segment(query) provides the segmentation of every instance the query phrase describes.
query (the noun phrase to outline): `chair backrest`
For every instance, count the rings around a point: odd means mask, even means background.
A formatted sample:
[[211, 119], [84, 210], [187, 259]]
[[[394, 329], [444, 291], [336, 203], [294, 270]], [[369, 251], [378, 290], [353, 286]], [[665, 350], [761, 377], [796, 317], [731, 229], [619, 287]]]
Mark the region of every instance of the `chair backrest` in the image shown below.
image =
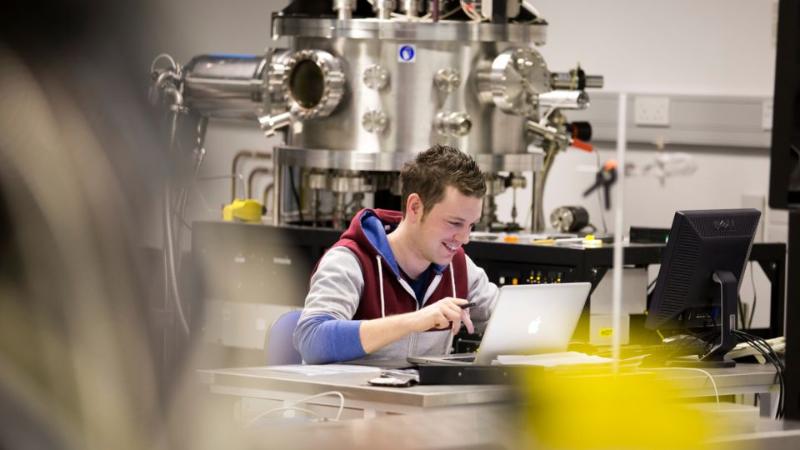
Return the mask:
[[294, 310], [282, 314], [272, 325], [267, 335], [267, 341], [265, 346], [266, 356], [266, 365], [272, 365], [300, 364], [302, 359], [299, 353], [293, 346], [292, 337], [301, 314], [301, 310]]

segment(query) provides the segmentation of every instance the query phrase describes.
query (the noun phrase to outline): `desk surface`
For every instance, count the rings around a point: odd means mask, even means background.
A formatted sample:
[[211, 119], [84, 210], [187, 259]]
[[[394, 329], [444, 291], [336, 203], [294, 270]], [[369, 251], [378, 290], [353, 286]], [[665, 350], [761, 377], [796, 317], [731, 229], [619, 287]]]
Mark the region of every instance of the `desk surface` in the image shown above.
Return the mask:
[[268, 367], [200, 370], [202, 381], [210, 385], [213, 391], [221, 392], [219, 388], [235, 388], [251, 390], [262, 390], [287, 392], [295, 394], [310, 395], [332, 390], [339, 391], [349, 399], [420, 408], [427, 408], [494, 403], [508, 400], [511, 392], [508, 386], [496, 385], [433, 385], [399, 388], [371, 386], [366, 381], [379, 376], [381, 370], [376, 368], [370, 373], [353, 373], [311, 376], [295, 373], [272, 370]]
[[[396, 411], [401, 413], [404, 409], [433, 408], [498, 403], [510, 399], [513, 394], [512, 387], [500, 385], [432, 385], [403, 388], [378, 387], [367, 384], [368, 380], [378, 376], [379, 370], [368, 373], [341, 373], [312, 376], [296, 373], [273, 370], [267, 367], [237, 368], [200, 370], [201, 380], [208, 385], [213, 393], [243, 396], [273, 397], [277, 394], [287, 394], [286, 400], [333, 390], [341, 392], [351, 402], [365, 402], [401, 407]], [[720, 395], [744, 393], [768, 392], [776, 382], [775, 370], [772, 366], [755, 364], [740, 364], [733, 368], [707, 370], [713, 377]], [[705, 373], [696, 369], [673, 368], [651, 370], [679, 384], [686, 396], [714, 396], [713, 384]], [[650, 369], [638, 369], [642, 371], [650, 371]]]

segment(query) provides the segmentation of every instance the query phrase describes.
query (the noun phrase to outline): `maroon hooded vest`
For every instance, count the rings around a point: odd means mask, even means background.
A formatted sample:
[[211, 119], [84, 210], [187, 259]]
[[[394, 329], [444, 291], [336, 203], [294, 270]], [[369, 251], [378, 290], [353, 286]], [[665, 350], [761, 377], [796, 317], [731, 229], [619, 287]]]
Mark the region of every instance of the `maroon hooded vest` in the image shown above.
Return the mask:
[[[367, 209], [358, 212], [352, 220], [350, 226], [332, 247], [346, 247], [354, 253], [361, 267], [364, 280], [364, 284], [359, 304], [353, 319], [358, 320], [381, 318], [381, 308], [380, 289], [383, 287], [385, 311], [386, 316], [416, 311], [417, 301], [402, 285], [385, 259], [381, 254], [382, 276], [380, 280], [376, 257], [379, 253], [366, 236], [362, 228], [362, 217]], [[456, 297], [466, 299], [468, 292], [468, 288], [466, 258], [463, 249], [459, 248], [452, 260], [452, 268], [455, 273]], [[450, 266], [442, 274], [440, 282], [424, 305], [429, 305], [444, 298], [453, 296]], [[388, 210], [376, 209], [372, 211], [384, 225], [394, 229], [402, 220], [402, 212]]]

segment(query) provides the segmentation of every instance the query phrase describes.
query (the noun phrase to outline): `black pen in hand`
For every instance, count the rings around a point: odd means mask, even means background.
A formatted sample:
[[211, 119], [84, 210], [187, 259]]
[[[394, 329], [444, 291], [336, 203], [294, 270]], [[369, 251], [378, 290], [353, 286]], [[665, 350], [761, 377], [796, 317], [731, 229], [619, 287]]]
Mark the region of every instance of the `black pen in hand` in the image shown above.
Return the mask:
[[466, 309], [470, 308], [477, 305], [476, 304], [475, 302], [470, 302], [465, 304], [459, 305], [461, 309]]

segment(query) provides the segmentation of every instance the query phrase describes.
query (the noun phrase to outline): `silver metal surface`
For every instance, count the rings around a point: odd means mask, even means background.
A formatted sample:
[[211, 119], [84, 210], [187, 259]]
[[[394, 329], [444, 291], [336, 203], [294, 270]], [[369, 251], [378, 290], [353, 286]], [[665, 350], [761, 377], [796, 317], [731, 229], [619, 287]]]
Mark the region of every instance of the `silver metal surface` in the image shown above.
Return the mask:
[[331, 191], [341, 193], [350, 193], [357, 192], [361, 193], [366, 192], [370, 192], [374, 190], [374, 185], [372, 185], [366, 177], [360, 176], [356, 173], [349, 173], [334, 177], [330, 181], [330, 187]]
[[373, 8], [376, 12], [377, 18], [383, 20], [389, 20], [393, 9], [395, 8], [395, 4], [394, 0], [372, 0]]
[[494, 105], [506, 113], [529, 117], [536, 115], [538, 103], [538, 95], [550, 91], [550, 75], [543, 57], [536, 50], [529, 48], [514, 48], [503, 51], [493, 60], [489, 77], [491, 94]]
[[380, 91], [381, 90], [387, 87], [390, 81], [390, 75], [388, 71], [380, 65], [377, 64], [367, 67], [364, 71], [362, 79], [364, 83], [368, 88]]
[[361, 123], [363, 128], [368, 132], [377, 134], [381, 134], [387, 129], [389, 122], [388, 116], [383, 112], [379, 110], [369, 110], [363, 114]]
[[[310, 118], [297, 127], [289, 127], [286, 147], [362, 153], [419, 153], [434, 144], [452, 145], [473, 156], [484, 154], [523, 154], [532, 138], [525, 131], [525, 117], [510, 116], [491, 105], [481, 104], [475, 96], [477, 79], [473, 77], [460, 82], [454, 91], [447, 93], [436, 87], [436, 75], [445, 69], [463, 74], [475, 74], [475, 69], [483, 61], [489, 64], [506, 44], [486, 44], [465, 42], [385, 41], [362, 39], [334, 39], [296, 38], [293, 47], [325, 51], [348, 63], [341, 66], [346, 80], [362, 80], [365, 72], [378, 65], [392, 75], [391, 84], [382, 90], [358, 88], [362, 83], [349, 81], [346, 88], [346, 98], [331, 116]], [[381, 157], [380, 168], [369, 167], [363, 170], [399, 171], [408, 158]], [[398, 56], [404, 45], [413, 45], [415, 53], [413, 61], [403, 62]], [[440, 113], [460, 113], [447, 116], [448, 121], [436, 120]], [[387, 120], [379, 120], [375, 111], [382, 112]], [[438, 133], [437, 125], [446, 125], [444, 133]], [[376, 124], [386, 128], [377, 134]], [[531, 171], [530, 167], [520, 169], [515, 166], [514, 170]], [[348, 162], [343, 169], [355, 169]], [[499, 166], [496, 170], [513, 170]], [[456, 87], [450, 76], [450, 86]], [[307, 167], [327, 167], [312, 165], [303, 165]], [[385, 165], [396, 160], [396, 165]]]
[[337, 12], [337, 16], [339, 20], [349, 20], [352, 16], [352, 12], [356, 6], [356, 0], [333, 0], [333, 10]]
[[579, 65], [578, 67], [567, 72], [552, 73], [551, 76], [552, 77], [551, 82], [554, 89], [574, 90], [588, 88], [602, 88], [604, 83], [604, 78], [600, 75], [585, 75]]
[[587, 108], [590, 103], [589, 95], [585, 91], [573, 90], [556, 90], [549, 92], [538, 95], [539, 105], [547, 108], [552, 107], [556, 107], [562, 109], [575, 109], [582, 110]]
[[587, 75], [585, 79], [585, 88], [592, 88], [599, 89], [604, 87], [604, 77], [600, 75]]
[[204, 116], [211, 117], [249, 119], [255, 118], [263, 100], [263, 80], [266, 58], [259, 56], [237, 55], [202, 55], [194, 58], [184, 67], [183, 101], [187, 107]]
[[274, 115], [258, 115], [256, 118], [262, 131], [264, 132], [267, 137], [273, 136], [278, 130], [287, 126], [291, 123], [291, 113], [286, 112]]
[[419, 10], [420, 0], [401, 0], [399, 6], [402, 13], [406, 14], [407, 17], [419, 17]]
[[[342, 217], [343, 205], [361, 205], [363, 192], [378, 190], [386, 174], [386, 187], [396, 188], [398, 171], [420, 152], [438, 144], [453, 146], [472, 156], [490, 177], [506, 172], [531, 173], [535, 181], [533, 201], [541, 206], [543, 152], [529, 152], [536, 146], [564, 148], [569, 142], [568, 124], [559, 109], [581, 109], [589, 105], [583, 87], [602, 86], [602, 77], [586, 75], [580, 67], [551, 75], [543, 57], [534, 47], [545, 43], [547, 22], [528, 6], [525, 10], [537, 19], [524, 23], [513, 20], [520, 2], [509, 0], [506, 19], [490, 12], [490, 4], [472, 4], [479, 9], [465, 11], [471, 20], [444, 8], [444, 1], [424, 4], [426, 10], [440, 6], [434, 13], [419, 17], [423, 4], [418, 0], [370, 0], [375, 17], [355, 17], [355, 0], [335, 0], [322, 11], [306, 15], [293, 6], [272, 15], [272, 37], [288, 37], [288, 49], [267, 49], [263, 57], [217, 55], [197, 57], [186, 66], [173, 95], [186, 100], [174, 103], [205, 116], [255, 119], [268, 137], [281, 130], [285, 143], [275, 149], [273, 217], [277, 226], [283, 223], [282, 205], [289, 200], [286, 182], [281, 180], [286, 167], [305, 178], [295, 187], [314, 190], [311, 209], [334, 207]], [[336, 171], [362, 172], [363, 182], [355, 186], [351, 176]], [[330, 171], [323, 188], [317, 172]], [[491, 16], [491, 23], [479, 20], [480, 11]], [[541, 224], [534, 213], [533, 231]], [[302, 194], [304, 209], [310, 198]], [[326, 189], [338, 193], [334, 200]], [[371, 12], [358, 10], [358, 16]]]
[[439, 70], [438, 70], [434, 76], [434, 83], [437, 88], [444, 93], [450, 93], [458, 89], [461, 84], [461, 78], [460, 74], [457, 70], [450, 68], [444, 68]]
[[329, 178], [326, 172], [317, 170], [312, 170], [307, 176], [307, 181], [309, 188], [316, 190], [325, 189], [329, 189], [330, 187]]
[[278, 13], [273, 15], [272, 26], [273, 39], [284, 37], [314, 37], [326, 39], [344, 38], [357, 39], [477, 43], [512, 42], [539, 45], [545, 45], [547, 23], [523, 24], [499, 24], [466, 22], [443, 20], [435, 23], [429, 22], [392, 22], [373, 19], [363, 19], [341, 20], [322, 18], [303, 18], [282, 16]]
[[316, 49], [302, 49], [283, 53], [276, 56], [274, 63], [270, 66], [269, 81], [273, 111], [282, 102], [291, 113], [293, 117], [304, 119], [310, 119], [327, 117], [338, 107], [345, 94], [345, 85], [346, 79], [342, 66], [341, 60], [327, 51]]
[[434, 121], [434, 127], [440, 135], [448, 137], [461, 137], [468, 134], [472, 126], [472, 122], [470, 116], [464, 112], [448, 112], [442, 111], [437, 114]]

